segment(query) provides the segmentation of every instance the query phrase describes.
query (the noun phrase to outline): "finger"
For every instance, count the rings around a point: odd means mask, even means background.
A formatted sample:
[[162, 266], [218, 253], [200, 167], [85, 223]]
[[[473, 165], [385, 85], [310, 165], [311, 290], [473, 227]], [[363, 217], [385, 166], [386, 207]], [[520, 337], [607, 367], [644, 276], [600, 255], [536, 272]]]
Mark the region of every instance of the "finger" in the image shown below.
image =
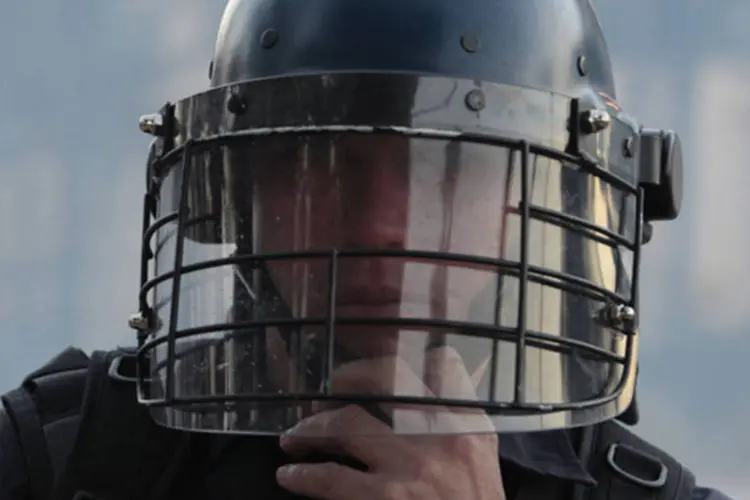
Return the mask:
[[276, 476], [278, 484], [283, 488], [298, 495], [320, 500], [351, 500], [353, 495], [360, 496], [374, 490], [374, 481], [372, 475], [332, 462], [325, 463], [287, 465], [278, 469]]
[[467, 370], [461, 357], [455, 349], [448, 345], [423, 351], [423, 360], [412, 360], [421, 366], [421, 376], [416, 373], [403, 358], [395, 356], [363, 359], [343, 365], [334, 372], [331, 382], [333, 392], [341, 394], [348, 393], [362, 393], [383, 394], [399, 396], [438, 397], [475, 400], [477, 398], [472, 379]]
[[[425, 375], [426, 385], [440, 398], [477, 402], [481, 401], [476, 392], [474, 380], [468, 372], [461, 356], [455, 349], [449, 346], [444, 346], [430, 350], [427, 356]], [[440, 434], [465, 433], [492, 433], [496, 432], [494, 425], [482, 408], [468, 406], [451, 406], [448, 411], [440, 411], [432, 424], [432, 432]]]
[[[411, 370], [406, 361], [397, 356], [370, 358], [361, 359], [342, 365], [333, 372], [330, 382], [332, 394], [367, 394], [426, 397], [432, 396], [431, 392], [420, 378]], [[332, 403], [320, 402], [314, 402], [313, 408], [314, 413], [332, 407]]]
[[284, 452], [294, 456], [302, 456], [315, 452], [324, 452], [356, 458], [372, 469], [376, 469], [392, 460], [394, 453], [406, 453], [406, 447], [392, 432], [388, 426], [357, 405], [351, 405], [341, 408], [316, 414], [303, 420], [281, 437], [280, 446]]
[[333, 391], [341, 393], [366, 391], [375, 394], [381, 394], [422, 397], [431, 395], [430, 391], [420, 377], [414, 372], [403, 358], [398, 356], [362, 359], [342, 366], [333, 373], [332, 384]]
[[424, 377], [426, 385], [436, 396], [451, 399], [459, 399], [478, 400], [474, 383], [471, 376], [468, 372], [461, 356], [455, 349], [449, 346], [443, 346], [429, 350], [426, 354], [425, 371]]
[[[356, 393], [372, 393], [401, 396], [415, 396], [425, 398], [425, 404], [379, 404], [389, 413], [394, 431], [399, 434], [437, 434], [461, 432], [490, 432], [494, 428], [481, 409], [448, 407], [436, 403], [429, 404], [432, 398], [464, 399], [477, 400], [473, 382], [456, 350], [448, 346], [422, 351], [422, 360], [412, 359], [412, 365], [421, 365], [420, 377], [402, 357], [387, 357], [363, 359], [342, 366], [334, 372], [331, 383], [334, 394]], [[312, 411], [320, 411], [323, 405], [315, 404]]]
[[[341, 366], [334, 372], [330, 382], [333, 394], [374, 394], [381, 395], [386, 399], [390, 396], [402, 396], [433, 397], [434, 395], [406, 361], [400, 356], [382, 357], [361, 359]], [[388, 423], [389, 427], [399, 433], [418, 433], [429, 432], [430, 425], [424, 413], [431, 411], [426, 405], [381, 403], [376, 405], [372, 403], [369, 407], [375, 407]], [[335, 403], [315, 402], [311, 411], [316, 412], [334, 407]]]
[[486, 373], [489, 366], [490, 361], [491, 357], [487, 357], [474, 371], [470, 376], [475, 390], [475, 392], [478, 387]]
[[[414, 396], [423, 397], [432, 395], [421, 379], [413, 372], [402, 358], [395, 356], [390, 357], [365, 358], [342, 365], [333, 372], [330, 382], [331, 394], [360, 394], [389, 396], [393, 395], [402, 396]], [[315, 413], [340, 406], [341, 403], [317, 401], [312, 404], [312, 411]], [[392, 413], [391, 408], [385, 405], [379, 405], [386, 413], [388, 420], [392, 422]]]
[[[475, 408], [446, 407], [435, 403], [429, 404], [432, 397], [477, 401], [473, 382], [465, 367], [462, 359], [456, 350], [448, 346], [423, 351], [421, 367], [422, 376], [417, 375], [402, 357], [386, 357], [362, 359], [342, 366], [335, 371], [331, 380], [332, 392], [336, 394], [358, 393], [421, 397], [426, 399], [425, 404], [380, 404], [390, 415], [393, 429], [396, 433], [421, 434], [433, 434], [473, 432], [492, 432], [494, 427], [481, 409]], [[312, 411], [319, 411], [326, 406], [316, 403]], [[417, 360], [412, 359], [414, 366]]]

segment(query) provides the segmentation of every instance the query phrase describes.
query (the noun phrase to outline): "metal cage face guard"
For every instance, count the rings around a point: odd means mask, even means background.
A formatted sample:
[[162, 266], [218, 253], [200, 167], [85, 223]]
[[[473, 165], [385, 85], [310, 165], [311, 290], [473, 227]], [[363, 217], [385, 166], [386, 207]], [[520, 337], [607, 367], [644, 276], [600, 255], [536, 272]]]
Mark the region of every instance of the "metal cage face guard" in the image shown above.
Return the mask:
[[[362, 405], [384, 422], [383, 431], [409, 434], [531, 431], [589, 424], [618, 416], [632, 402], [637, 358], [637, 282], [646, 191], [642, 179], [664, 166], [642, 165], [633, 150], [657, 147], [610, 101], [594, 93], [579, 99], [515, 87], [439, 77], [340, 74], [255, 81], [215, 89], [165, 107], [163, 114], [142, 120], [142, 127], [158, 136], [149, 168], [149, 191], [145, 198], [141, 314], [130, 324], [139, 330], [139, 397], [159, 423], [175, 428], [245, 433], [282, 433], [315, 410], [353, 403]], [[154, 258], [155, 277], [149, 278], [149, 261]]]

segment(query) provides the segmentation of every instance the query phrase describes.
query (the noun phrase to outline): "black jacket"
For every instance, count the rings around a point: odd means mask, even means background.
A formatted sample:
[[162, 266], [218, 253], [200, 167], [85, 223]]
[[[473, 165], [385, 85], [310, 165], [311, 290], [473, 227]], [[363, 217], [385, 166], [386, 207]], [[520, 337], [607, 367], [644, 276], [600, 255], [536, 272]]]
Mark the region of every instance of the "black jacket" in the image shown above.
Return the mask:
[[[275, 438], [225, 437], [213, 435], [202, 435], [195, 441], [193, 453], [182, 480], [176, 482], [172, 498], [193, 499], [220, 498], [224, 500], [275, 499], [292, 498], [275, 484], [275, 469], [284, 460]], [[513, 498], [519, 484], [526, 481], [559, 481], [565, 491], [577, 482], [594, 485], [595, 481], [577, 459], [570, 433], [563, 431], [550, 431], [532, 434], [500, 435], [500, 454], [509, 500]], [[0, 409], [0, 500], [30, 500], [30, 492], [23, 453], [13, 425], [4, 410]], [[698, 487], [691, 496], [679, 500], [733, 500], [716, 490]]]

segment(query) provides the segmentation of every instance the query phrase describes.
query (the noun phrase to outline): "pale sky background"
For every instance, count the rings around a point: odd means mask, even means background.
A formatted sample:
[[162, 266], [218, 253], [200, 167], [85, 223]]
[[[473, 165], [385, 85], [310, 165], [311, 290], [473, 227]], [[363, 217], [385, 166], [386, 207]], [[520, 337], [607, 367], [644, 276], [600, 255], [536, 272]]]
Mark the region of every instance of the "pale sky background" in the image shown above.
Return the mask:
[[[37, 0], [2, 3], [0, 18], [0, 252], [0, 392], [11, 388], [29, 371], [67, 345], [76, 344], [90, 349], [134, 342], [125, 320], [136, 308], [142, 188], [148, 138], [137, 130], [137, 116], [157, 110], [167, 100], [176, 100], [204, 88], [223, 0]], [[597, 7], [608, 36], [619, 80], [619, 101], [647, 126], [676, 129], [683, 138], [687, 173], [684, 215], [677, 222], [657, 227], [656, 236], [644, 253], [642, 357], [639, 393], [643, 419], [636, 431], [677, 455], [697, 472], [703, 483], [716, 485], [739, 500], [750, 500], [750, 388], [750, 268], [746, 256], [750, 245], [750, 0], [596, 0]]]

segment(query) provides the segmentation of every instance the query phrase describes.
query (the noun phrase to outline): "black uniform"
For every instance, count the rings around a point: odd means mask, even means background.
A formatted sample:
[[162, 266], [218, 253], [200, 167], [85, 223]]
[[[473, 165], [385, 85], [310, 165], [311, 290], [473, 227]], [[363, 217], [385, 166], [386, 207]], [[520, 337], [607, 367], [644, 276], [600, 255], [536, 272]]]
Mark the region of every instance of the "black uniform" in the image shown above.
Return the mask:
[[[508, 498], [722, 500], [720, 493], [695, 487], [693, 476], [671, 457], [633, 436], [619, 422], [636, 423], [635, 391], [638, 362], [638, 278], [642, 246], [648, 242], [654, 222], [675, 219], [681, 208], [682, 145], [674, 131], [645, 129], [617, 103], [613, 73], [604, 37], [589, 0], [230, 0], [220, 26], [208, 89], [141, 118], [140, 128], [154, 137], [149, 154], [143, 210], [140, 311], [129, 323], [137, 332], [137, 354], [97, 353], [89, 360], [70, 350], [5, 397], [0, 430], [0, 500], [51, 499], [281, 498], [290, 496], [275, 485], [274, 472], [285, 461], [275, 437], [309, 418], [316, 404], [330, 411], [347, 404], [385, 434], [500, 434], [499, 453]], [[342, 373], [354, 366], [376, 366], [342, 390]]]
[[[88, 359], [79, 351], [69, 349], [26, 379], [17, 395], [27, 390], [37, 412], [20, 418], [22, 412], [5, 411], [9, 394], [4, 396], [0, 422], [0, 500], [32, 500], [74, 498], [64, 494], [65, 488], [81, 494], [80, 498], [105, 498], [111, 500], [134, 498], [150, 500], [224, 498], [228, 500], [252, 498], [285, 500], [296, 498], [277, 486], [275, 479], [275, 468], [288, 462], [274, 437], [242, 437], [184, 433], [179, 438], [190, 437], [184, 442], [172, 435], [161, 435], [148, 416], [132, 399], [125, 413], [110, 402], [111, 408], [104, 411], [104, 394], [123, 389], [126, 401], [134, 394], [129, 369], [121, 369], [124, 378], [115, 381], [108, 372], [103, 381], [93, 385], [97, 366], [87, 369]], [[626, 499], [713, 500], [732, 500], [717, 490], [696, 486], [693, 475], [668, 455], [633, 436], [619, 423], [608, 423], [606, 427], [584, 430], [560, 430], [532, 433], [500, 435], [499, 452], [507, 500], [539, 499], [612, 500]], [[126, 435], [119, 454], [106, 453], [113, 446], [112, 435], [96, 435], [89, 426], [88, 440], [75, 440], [81, 420], [107, 416], [105, 411], [114, 412], [117, 416], [97, 429], [131, 431], [137, 434], [150, 434], [150, 445], [131, 446], [132, 436]], [[101, 454], [90, 459], [105, 477], [99, 482], [86, 473], [76, 476], [68, 461], [72, 448]], [[614, 469], [606, 456], [613, 443], [625, 443], [629, 448], [613, 462], [621, 468]], [[144, 456], [131, 470], [143, 470], [143, 465], [151, 464], [153, 471], [127, 473], [129, 457], [136, 450]], [[42, 451], [34, 447], [35, 425], [43, 422], [43, 426]], [[657, 487], [643, 485], [658, 478], [662, 466], [667, 472], [667, 480]], [[166, 444], [171, 448], [155, 459], [150, 453]], [[109, 361], [118, 353], [100, 353], [93, 358]], [[57, 486], [56, 496], [48, 496], [53, 484]], [[86, 396], [81, 392], [85, 384], [89, 388]], [[47, 482], [46, 473], [58, 481]]]

